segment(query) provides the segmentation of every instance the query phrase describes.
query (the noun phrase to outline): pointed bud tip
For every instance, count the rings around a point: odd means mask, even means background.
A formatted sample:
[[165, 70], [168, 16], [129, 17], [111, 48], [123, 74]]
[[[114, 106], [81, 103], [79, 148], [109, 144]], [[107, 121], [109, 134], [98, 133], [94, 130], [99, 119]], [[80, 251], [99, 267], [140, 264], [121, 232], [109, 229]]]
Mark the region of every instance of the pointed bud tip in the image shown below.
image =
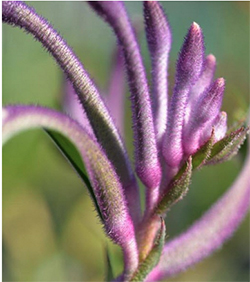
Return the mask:
[[199, 32], [200, 33], [201, 32], [201, 28], [200, 27], [196, 22], [193, 22], [190, 29], [193, 33], [194, 32], [198, 33]]

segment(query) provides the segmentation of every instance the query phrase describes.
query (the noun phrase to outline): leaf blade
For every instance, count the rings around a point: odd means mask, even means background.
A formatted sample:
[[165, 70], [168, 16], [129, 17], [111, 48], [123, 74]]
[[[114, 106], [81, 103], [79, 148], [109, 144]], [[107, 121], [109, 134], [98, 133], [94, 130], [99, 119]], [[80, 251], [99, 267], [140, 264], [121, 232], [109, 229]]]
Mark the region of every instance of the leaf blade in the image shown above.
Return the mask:
[[87, 175], [87, 173], [83, 163], [80, 157], [79, 153], [72, 143], [63, 136], [59, 134], [59, 133], [52, 130], [44, 129], [45, 131], [54, 142], [55, 144], [64, 156], [66, 159], [77, 173], [85, 184], [88, 190], [93, 201], [99, 216], [103, 223], [103, 218], [101, 213], [100, 208], [97, 202], [92, 185], [91, 184]]

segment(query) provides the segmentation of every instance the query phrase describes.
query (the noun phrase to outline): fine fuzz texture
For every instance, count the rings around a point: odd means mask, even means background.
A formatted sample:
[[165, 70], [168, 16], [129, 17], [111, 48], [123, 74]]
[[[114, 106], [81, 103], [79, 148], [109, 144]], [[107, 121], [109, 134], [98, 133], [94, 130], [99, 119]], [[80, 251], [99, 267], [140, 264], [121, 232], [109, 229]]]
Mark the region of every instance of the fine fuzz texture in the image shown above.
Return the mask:
[[[137, 202], [139, 201], [139, 193], [135, 180], [131, 165], [129, 161], [125, 147], [114, 123], [96, 87], [81, 63], [62, 37], [59, 35], [47, 21], [36, 13], [35, 10], [29, 7], [24, 2], [6, 1], [2, 4], [3, 16], [3, 21], [12, 25], [22, 27], [28, 32], [33, 34], [37, 40], [41, 42], [45, 48], [49, 51], [63, 70], [68, 78], [72, 83], [80, 101], [84, 109], [98, 141], [100, 142], [115, 167], [118, 174], [122, 181], [123, 185], [129, 189], [133, 185], [134, 195], [133, 199]], [[140, 216], [137, 212], [132, 215], [136, 223]], [[128, 202], [133, 207], [137, 204]]]
[[126, 68], [131, 95], [132, 110], [133, 118], [133, 126], [135, 145], [135, 159], [136, 171], [142, 182], [149, 188], [155, 188], [160, 184], [161, 176], [161, 168], [159, 162], [152, 113], [151, 104], [144, 66], [142, 60], [138, 44], [132, 27], [123, 3], [119, 1], [111, 1], [104, 2], [97, 1], [93, 2], [88, 2], [91, 6], [102, 18], [110, 24], [114, 31], [119, 43], [122, 48], [125, 61]]
[[225, 85], [224, 78], [219, 78], [212, 84], [210, 88], [201, 95], [198, 102], [197, 101], [197, 106], [192, 109], [190, 117], [188, 122], [184, 129], [183, 136], [183, 140], [184, 152], [186, 155], [190, 155], [196, 152], [199, 147], [199, 142], [202, 131], [206, 125], [208, 123], [216, 117], [218, 116], [222, 103], [223, 96]]
[[174, 275], [197, 263], [210, 255], [222, 245], [224, 241], [231, 237], [248, 211], [250, 203], [250, 176], [249, 172], [250, 168], [250, 155], [248, 152], [248, 156], [240, 174], [229, 190], [222, 196], [212, 208], [207, 212], [184, 233], [170, 241], [165, 245], [160, 263], [157, 266], [150, 274], [146, 280], [151, 282], [160, 280]]
[[177, 64], [175, 83], [174, 91], [171, 100], [170, 104], [166, 131], [163, 142], [163, 155], [168, 166], [178, 169], [183, 158], [182, 135], [186, 106], [189, 92], [192, 86], [198, 79], [202, 70], [204, 59], [204, 50], [203, 35], [200, 27], [195, 23], [193, 23], [190, 28], [187, 35], [181, 50]]
[[172, 41], [171, 37], [171, 33], [169, 25], [163, 9], [159, 3], [155, 1], [144, 1], [144, 11], [145, 27], [148, 45], [151, 56], [152, 66], [152, 94], [153, 110], [155, 127], [157, 138], [158, 143], [160, 148], [163, 135], [165, 131], [166, 127], [167, 118], [168, 102], [168, 83], [167, 79], [168, 69], [168, 59]]
[[[165, 242], [166, 228], [163, 220], [174, 204], [182, 200], [189, 190], [193, 171], [204, 166], [224, 162], [236, 154], [249, 132], [249, 128], [244, 122], [227, 132], [227, 113], [221, 110], [225, 84], [224, 78], [213, 79], [217, 61], [212, 54], [205, 56], [205, 50], [202, 30], [196, 22], [192, 23], [185, 38], [176, 66], [175, 82], [169, 103], [168, 98], [168, 64], [172, 38], [170, 27], [162, 6], [156, 1], [148, 1], [143, 3], [145, 29], [152, 68], [152, 92], [150, 93], [146, 74], [139, 45], [124, 4], [119, 1], [92, 1], [88, 3], [98, 15], [110, 25], [117, 39], [117, 48], [113, 58], [109, 87], [103, 100], [94, 83], [81, 63], [66, 42], [48, 22], [36, 13], [34, 9], [21, 2], [4, 1], [2, 5], [3, 21], [8, 24], [19, 27], [32, 34], [54, 58], [66, 76], [65, 80], [63, 101], [64, 109], [69, 115], [39, 106], [14, 105], [3, 108], [3, 142], [20, 132], [38, 127], [44, 129], [81, 178], [89, 192], [107, 235], [113, 242], [119, 245], [123, 253], [124, 269], [118, 278], [113, 277], [110, 257], [108, 255], [108, 275], [110, 281], [155, 281], [172, 276], [190, 267], [208, 256], [222, 245], [234, 232], [246, 214], [250, 203], [250, 156], [249, 151], [242, 171], [229, 190], [198, 220], [182, 234]], [[123, 133], [124, 74], [126, 70], [131, 97], [132, 122], [134, 135], [134, 170], [128, 157], [124, 142], [119, 132]], [[135, 172], [145, 187], [145, 208], [141, 216], [140, 196]]]
[[137, 267], [138, 261], [137, 249], [133, 224], [127, 208], [126, 202], [121, 184], [113, 166], [108, 159], [106, 155], [95, 140], [77, 123], [73, 120], [66, 116], [53, 110], [41, 107], [31, 106], [9, 106], [4, 109], [5, 114], [5, 118], [3, 122], [3, 140], [5, 141], [14, 135], [25, 130], [38, 127], [50, 129], [54, 130], [69, 138], [79, 151], [84, 162], [93, 187], [96, 198], [103, 217], [104, 225], [107, 235], [115, 242], [121, 246], [124, 252], [126, 264], [125, 269], [129, 272], [133, 271]]

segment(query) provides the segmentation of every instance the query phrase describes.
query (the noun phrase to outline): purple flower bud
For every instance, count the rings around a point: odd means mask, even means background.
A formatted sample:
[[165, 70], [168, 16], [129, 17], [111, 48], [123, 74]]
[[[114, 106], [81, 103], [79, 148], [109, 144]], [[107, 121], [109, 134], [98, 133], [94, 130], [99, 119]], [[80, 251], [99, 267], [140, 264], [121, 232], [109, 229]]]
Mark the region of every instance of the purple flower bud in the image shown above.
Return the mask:
[[203, 67], [204, 61], [204, 50], [205, 50], [202, 31], [200, 27], [197, 23], [193, 22], [188, 32], [181, 50], [177, 64], [176, 75], [176, 83], [175, 87], [179, 90], [179, 89], [186, 88], [188, 85], [191, 86], [197, 81], [201, 73]]
[[189, 94], [187, 108], [186, 106], [185, 120], [185, 124], [187, 123], [190, 115], [191, 110], [196, 104], [199, 99], [200, 95], [209, 87], [212, 82], [216, 66], [216, 58], [211, 54], [206, 57], [206, 59], [204, 63], [204, 68], [198, 80], [192, 87]]
[[182, 136], [185, 112], [189, 92], [192, 86], [198, 79], [202, 70], [204, 59], [204, 45], [202, 32], [198, 24], [194, 23], [190, 27], [181, 51], [179, 57], [178, 64], [177, 62], [176, 78], [173, 96], [172, 95], [168, 116], [167, 127], [163, 143], [163, 155], [169, 167], [178, 168], [183, 159]]
[[214, 142], [216, 142], [222, 139], [225, 135], [227, 131], [227, 113], [223, 111], [219, 113], [219, 114], [211, 123], [209, 122], [202, 131], [199, 142], [200, 146], [204, 144], [209, 138], [211, 134], [212, 128], [214, 128]]
[[184, 151], [186, 155], [190, 155], [194, 153], [199, 147], [199, 139], [203, 129], [207, 123], [217, 117], [221, 107], [224, 89], [225, 87], [225, 82], [223, 78], [218, 78], [213, 84], [210, 89], [204, 92], [201, 96], [198, 102], [196, 107], [191, 111], [190, 118], [188, 123], [184, 129], [183, 136], [183, 141]]
[[146, 32], [148, 45], [151, 56], [152, 66], [152, 77], [153, 91], [152, 95], [153, 105], [153, 109], [155, 128], [157, 136], [157, 140], [160, 144], [163, 135], [165, 131], [167, 119], [168, 97], [168, 84], [167, 80], [168, 70], [168, 59], [171, 46], [171, 33], [169, 25], [165, 14], [162, 7], [158, 2], [154, 1], [144, 1], [144, 16], [146, 28]]

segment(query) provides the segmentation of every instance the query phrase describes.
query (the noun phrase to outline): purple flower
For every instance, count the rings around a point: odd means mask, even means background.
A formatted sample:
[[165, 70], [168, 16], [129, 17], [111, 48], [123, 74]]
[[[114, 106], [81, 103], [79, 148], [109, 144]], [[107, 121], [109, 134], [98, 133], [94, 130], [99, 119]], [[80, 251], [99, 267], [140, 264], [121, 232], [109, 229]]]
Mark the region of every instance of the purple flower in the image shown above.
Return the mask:
[[[192, 173], [197, 168], [226, 161], [236, 153], [246, 137], [249, 128], [243, 124], [239, 128], [227, 130], [227, 114], [221, 108], [225, 86], [224, 78], [213, 79], [216, 63], [214, 55], [205, 56], [203, 32], [199, 25], [193, 21], [187, 33], [177, 61], [174, 87], [170, 98], [167, 79], [169, 55], [172, 39], [170, 27], [164, 11], [160, 4], [155, 1], [144, 2], [144, 16], [146, 35], [152, 66], [152, 89], [149, 87], [140, 49], [133, 26], [122, 2], [88, 2], [94, 11], [110, 25], [118, 42], [108, 94], [105, 100], [82, 64], [66, 42], [52, 26], [32, 8], [22, 2], [7, 1], [2, 4], [3, 22], [19, 27], [32, 34], [52, 55], [66, 76], [64, 102], [65, 111], [71, 116], [41, 106], [10, 105], [3, 108], [3, 137], [5, 141], [21, 131], [37, 127], [45, 129], [77, 172], [88, 188], [107, 236], [122, 248], [124, 259], [124, 270], [120, 276], [111, 278], [115, 281], [156, 281], [177, 274], [208, 256], [217, 249], [231, 236], [245, 216], [249, 208], [250, 188], [250, 176], [248, 172], [250, 165], [249, 153], [241, 173], [229, 190], [196, 222], [187, 231], [165, 243], [166, 227], [163, 219], [171, 207], [185, 196], [188, 191]], [[135, 172], [128, 156], [123, 137], [123, 114], [122, 107], [124, 87], [123, 72], [123, 62], [130, 91], [134, 140], [134, 150]], [[145, 209], [141, 215], [140, 198], [136, 174], [145, 187]], [[73, 143], [78, 153], [73, 155], [70, 149]]]

